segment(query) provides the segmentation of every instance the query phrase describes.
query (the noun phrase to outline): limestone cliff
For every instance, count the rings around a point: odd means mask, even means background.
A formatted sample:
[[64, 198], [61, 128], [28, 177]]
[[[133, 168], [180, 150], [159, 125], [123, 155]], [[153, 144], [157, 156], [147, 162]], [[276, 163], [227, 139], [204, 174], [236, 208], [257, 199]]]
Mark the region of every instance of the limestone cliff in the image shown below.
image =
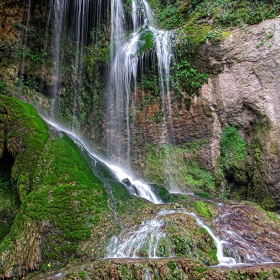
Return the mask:
[[[245, 173], [243, 181], [238, 179], [236, 175], [240, 170], [233, 166], [228, 178], [234, 192], [239, 192], [240, 197], [256, 200], [267, 207], [279, 207], [280, 200], [279, 193], [279, 137], [280, 133], [279, 126], [279, 115], [278, 108], [280, 100], [279, 91], [279, 77], [280, 73], [279, 62], [280, 56], [279, 52], [280, 40], [280, 18], [273, 20], [267, 20], [258, 25], [234, 30], [229, 37], [217, 46], [205, 45], [202, 52], [202, 57], [207, 56], [210, 68], [217, 64], [223, 69], [218, 75], [209, 79], [207, 83], [202, 86], [201, 97], [211, 108], [215, 119], [213, 134], [220, 135], [222, 126], [229, 125], [236, 127], [247, 143], [248, 157], [246, 164], [243, 168]], [[219, 155], [218, 140], [211, 150], [213, 154]], [[273, 197], [275, 205], [270, 201], [265, 199], [269, 196]], [[244, 190], [240, 189], [241, 184]]]

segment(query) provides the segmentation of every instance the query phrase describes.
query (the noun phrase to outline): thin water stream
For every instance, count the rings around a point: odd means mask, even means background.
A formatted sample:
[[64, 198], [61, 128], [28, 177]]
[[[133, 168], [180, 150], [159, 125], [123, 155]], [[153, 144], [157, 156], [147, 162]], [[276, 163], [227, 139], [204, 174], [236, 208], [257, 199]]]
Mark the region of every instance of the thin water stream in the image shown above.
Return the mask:
[[114, 236], [110, 242], [106, 249], [108, 258], [140, 258], [144, 247], [147, 253], [144, 257], [155, 258], [161, 257], [159, 244], [161, 239], [166, 239], [165, 243], [168, 253], [168, 257], [176, 257], [173, 248], [171, 240], [168, 240], [165, 231], [166, 226], [163, 218], [168, 215], [184, 214], [193, 217], [198, 225], [206, 230], [211, 237], [212, 237], [217, 248], [217, 258], [220, 265], [233, 265], [237, 263], [235, 259], [224, 255], [223, 246], [226, 242], [220, 239], [196, 214], [189, 212], [184, 209], [167, 210], [162, 209], [153, 220], [143, 221], [140, 226], [138, 226], [128, 229], [123, 230], [118, 237]]

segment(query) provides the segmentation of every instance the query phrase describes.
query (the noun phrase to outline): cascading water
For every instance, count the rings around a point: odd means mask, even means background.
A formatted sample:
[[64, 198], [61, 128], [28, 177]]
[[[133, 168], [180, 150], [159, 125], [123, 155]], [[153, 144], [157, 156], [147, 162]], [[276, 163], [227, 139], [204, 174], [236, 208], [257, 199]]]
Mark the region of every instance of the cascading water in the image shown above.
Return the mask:
[[25, 28], [23, 34], [23, 40], [22, 38], [23, 46], [22, 55], [21, 68], [19, 72], [19, 76], [21, 80], [21, 84], [23, 82], [24, 78], [24, 74], [25, 70], [24, 68], [25, 66], [26, 52], [28, 37], [29, 23], [31, 8], [31, 0], [26, 0], [25, 2], [24, 0], [25, 11], [23, 16], [23, 20]]
[[85, 0], [81, 1], [74, 1], [74, 8], [77, 12], [77, 16], [75, 17], [73, 22], [73, 26], [76, 30], [76, 50], [75, 55], [74, 78], [74, 94], [73, 101], [74, 99], [73, 110], [73, 119], [72, 124], [74, 129], [76, 129], [77, 122], [74, 120], [77, 116], [77, 105], [78, 107], [77, 100], [80, 95], [81, 97], [82, 85], [83, 61], [84, 47], [87, 40], [87, 33], [88, 27], [87, 16], [89, 9], [89, 0]]
[[[63, 35], [64, 24], [65, 18], [66, 8], [68, 7], [65, 0], [50, 0], [50, 7], [51, 7], [48, 18], [49, 19], [47, 24], [50, 24], [50, 19], [52, 15], [54, 19], [53, 22], [53, 33], [51, 45], [52, 51], [52, 76], [51, 78], [53, 86], [53, 97], [50, 111], [50, 115], [52, 119], [56, 119], [58, 114], [57, 109], [57, 97], [60, 93], [61, 87], [60, 83], [61, 77], [61, 70], [60, 72], [61, 65], [61, 61], [63, 54], [63, 48], [61, 48], [61, 42]], [[49, 28], [47, 25], [47, 31]]]
[[[160, 241], [166, 240], [166, 236], [164, 231], [162, 229], [164, 226], [164, 222], [159, 219], [155, 219], [151, 220], [146, 220], [142, 222], [140, 226], [137, 226], [133, 228], [123, 230], [118, 237], [114, 236], [111, 240], [109, 244], [106, 249], [108, 259], [109, 258], [133, 258], [142, 257], [155, 258], [160, 255]], [[169, 245], [169, 256], [172, 256], [171, 247]]]
[[[153, 53], [156, 57], [158, 66], [159, 85], [161, 94], [162, 104], [163, 125], [162, 142], [173, 142], [173, 126], [171, 114], [171, 105], [169, 91], [169, 74], [170, 64], [173, 56], [172, 51], [172, 32], [157, 30], [153, 25], [154, 20], [150, 6], [145, 0], [133, 0], [131, 18], [133, 31], [129, 37], [125, 39], [125, 35], [129, 30], [129, 24], [125, 24], [124, 9], [121, 0], [114, 0], [111, 4], [111, 63], [108, 89], [109, 93], [108, 104], [109, 127], [108, 144], [107, 142], [109, 154], [114, 155], [119, 162], [123, 159], [125, 164], [129, 167], [130, 155], [130, 123], [129, 118], [130, 108], [136, 107], [132, 100], [137, 100], [137, 81], [139, 65], [145, 64], [145, 58], [144, 51], [154, 45]], [[171, 130], [171, 134], [169, 135], [167, 127], [167, 121]], [[132, 83], [134, 86], [134, 96], [132, 96]]]
[[217, 253], [216, 253], [219, 265], [233, 265], [237, 263], [235, 259], [231, 257], [226, 257], [224, 254], [223, 246], [226, 242], [218, 238], [213, 232], [198, 216], [183, 209], [178, 209], [174, 210], [161, 210], [157, 215], [155, 219], [147, 221], [143, 221], [140, 226], [137, 226], [133, 228], [123, 230], [118, 237], [114, 236], [107, 247], [106, 250], [108, 258], [127, 258], [144, 257], [155, 258], [162, 257], [160, 249], [160, 241], [163, 239], [168, 252], [168, 257], [176, 257], [176, 255], [173, 251], [172, 247], [172, 243], [165, 234], [166, 225], [163, 219], [164, 216], [179, 214], [184, 214], [193, 217], [198, 225], [202, 228], [204, 228], [213, 239], [217, 249]]
[[[45, 121], [55, 128], [68, 134], [70, 138], [74, 141], [79, 148], [89, 156], [94, 163], [93, 166], [95, 170], [98, 165], [102, 165], [111, 171], [113, 176], [127, 188], [131, 195], [137, 196], [148, 200], [156, 204], [160, 204], [164, 202], [152, 191], [151, 187], [140, 180], [134, 179], [133, 176], [126, 172], [122, 169], [116, 165], [107, 162], [103, 160], [95, 154], [91, 153], [89, 148], [86, 148], [86, 145], [73, 133], [57, 124], [52, 121], [45, 119]], [[98, 177], [100, 177], [98, 173], [94, 173]], [[99, 178], [102, 180], [103, 178]]]
[[[60, 120], [62, 112], [60, 110], [59, 97], [65, 96], [65, 87], [64, 83], [65, 77], [65, 73], [68, 72], [66, 79], [72, 83], [72, 87], [71, 92], [67, 92], [67, 96], [71, 113], [71, 119], [68, 119], [69, 126], [74, 130], [80, 130], [79, 118], [81, 114], [80, 99], [82, 99], [84, 66], [84, 61], [85, 49], [89, 40], [89, 36], [90, 30], [100, 28], [101, 22], [101, 13], [105, 6], [102, 0], [93, 1], [89, 0], [75, 0], [71, 1], [61, 0], [50, 0], [50, 9], [47, 22], [46, 31], [46, 38], [51, 31], [52, 37], [50, 44], [52, 56], [52, 60], [51, 89], [48, 89], [47, 95], [51, 96], [50, 117], [54, 120]], [[46, 40], [44, 53], [47, 53], [48, 45]], [[43, 73], [46, 69], [44, 64], [42, 71]], [[42, 84], [40, 91], [44, 91]]]

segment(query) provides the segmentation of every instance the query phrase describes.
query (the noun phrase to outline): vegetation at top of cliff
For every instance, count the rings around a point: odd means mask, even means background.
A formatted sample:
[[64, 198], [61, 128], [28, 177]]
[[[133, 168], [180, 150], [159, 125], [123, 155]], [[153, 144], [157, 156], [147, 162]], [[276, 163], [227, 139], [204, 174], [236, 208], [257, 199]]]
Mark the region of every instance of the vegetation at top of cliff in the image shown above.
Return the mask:
[[199, 24], [203, 24], [205, 22], [210, 22], [217, 25], [234, 27], [240, 24], [256, 24], [266, 19], [275, 18], [280, 12], [280, 5], [278, 0], [268, 0], [254, 1], [240, 0], [236, 1], [232, 0], [198, 0], [180, 1], [172, 0], [167, 2], [160, 0], [149, 0], [150, 4], [153, 8], [160, 25], [165, 28], [176, 28], [185, 24], [189, 21], [195, 21]]
[[198, 45], [208, 39], [213, 42], [221, 40], [227, 33], [223, 31], [225, 28], [232, 27], [239, 25], [249, 24], [250, 25], [259, 23], [264, 20], [274, 18], [280, 14], [280, 5], [279, 1], [273, 0], [254, 1], [240, 0], [236, 1], [232, 0], [200, 0], [178, 1], [172, 0], [167, 2], [160, 0], [149, 0], [151, 6], [152, 6], [160, 26], [167, 29], [174, 29], [181, 28], [177, 31], [184, 34], [193, 45]]

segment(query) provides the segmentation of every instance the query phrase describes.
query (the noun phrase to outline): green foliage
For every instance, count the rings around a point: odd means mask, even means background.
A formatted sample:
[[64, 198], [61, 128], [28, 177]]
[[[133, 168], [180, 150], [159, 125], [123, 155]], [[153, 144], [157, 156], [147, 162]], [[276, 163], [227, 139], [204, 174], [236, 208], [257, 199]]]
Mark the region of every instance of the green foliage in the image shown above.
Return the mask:
[[0, 81], [0, 94], [1, 94], [5, 95], [7, 92], [7, 86], [5, 81]]
[[67, 136], [61, 136], [54, 139], [49, 142], [44, 154], [41, 158], [40, 172], [38, 172], [39, 179], [34, 190], [30, 193], [22, 203], [20, 212], [17, 216], [14, 223], [12, 235], [16, 238], [16, 230], [23, 227], [26, 222], [43, 224], [45, 220], [49, 222], [45, 226], [41, 246], [43, 261], [58, 261], [67, 260], [70, 256], [74, 256], [80, 241], [90, 237], [93, 226], [100, 221], [100, 214], [107, 210], [107, 195], [100, 180], [95, 177], [89, 165], [75, 144]]
[[259, 47], [264, 45], [264, 43], [265, 42], [261, 41], [256, 45], [256, 48], [260, 48]]
[[201, 73], [194, 69], [190, 63], [186, 60], [181, 60], [183, 61], [177, 62], [174, 65], [175, 79], [177, 82], [177, 86], [179, 90], [184, 91], [189, 95], [195, 94], [199, 92], [198, 91], [202, 86], [208, 79], [209, 75], [205, 73]]
[[166, 203], [169, 203], [171, 200], [170, 194], [167, 189], [162, 186], [159, 186], [154, 184], [152, 185], [151, 186], [151, 187], [154, 193], [159, 197]]
[[231, 164], [239, 164], [239, 163], [244, 161], [247, 155], [246, 144], [245, 142], [240, 135], [235, 127], [229, 126], [227, 126], [223, 128], [220, 141], [221, 143], [221, 164], [224, 169], [229, 169]]
[[147, 50], [152, 48], [154, 44], [153, 39], [153, 34], [150, 29], [146, 29], [142, 27], [139, 32], [140, 32], [139, 42], [138, 49], [138, 53], [140, 53], [140, 54], [146, 51]]
[[205, 203], [201, 201], [196, 201], [192, 203], [191, 204], [190, 206], [195, 208], [196, 212], [197, 213], [202, 216], [210, 220], [212, 220], [212, 214], [209, 209], [206, 203]]
[[[173, 245], [174, 251], [177, 256], [182, 256], [185, 258], [191, 259], [194, 262], [207, 265], [216, 264], [218, 260], [216, 254], [216, 247], [212, 238], [209, 234], [206, 229], [200, 227], [192, 217], [188, 217], [187, 221], [183, 219], [182, 224], [178, 223], [179, 219], [174, 223], [170, 222], [170, 226], [168, 228], [168, 235]], [[207, 205], [198, 205], [195, 203], [190, 205], [191, 209], [197, 206], [195, 210], [202, 208], [204, 209], [204, 214], [207, 210]], [[209, 208], [208, 210], [207, 219], [209, 219]], [[187, 230], [185, 227], [186, 222], [188, 224]]]
[[156, 15], [158, 22], [160, 26], [166, 29], [170, 29], [175, 28], [181, 25], [185, 22], [185, 16], [184, 12], [186, 12], [188, 7], [187, 3], [180, 2], [176, 1], [168, 1], [168, 3], [167, 4], [160, 0], [153, 0], [149, 1], [152, 8]]
[[87, 279], [86, 275], [87, 274], [83, 271], [79, 273], [79, 277], [83, 280], [86, 280]]
[[196, 46], [204, 42], [207, 38], [214, 43], [220, 40], [224, 37], [223, 31], [225, 28], [232, 27], [239, 25], [250, 24], [248, 25], [256, 24], [266, 19], [274, 18], [280, 14], [280, 4], [274, 0], [254, 1], [240, 0], [236, 1], [232, 0], [212, 0], [190, 1], [177, 1], [171, 0], [166, 3], [160, 0], [150, 0], [150, 3], [155, 13], [159, 26], [168, 29], [180, 29], [184, 28], [186, 37]]
[[219, 42], [222, 38], [222, 30], [221, 28], [217, 28], [219, 29], [209, 31], [206, 35], [206, 38], [210, 40], [213, 43]]
[[167, 275], [167, 279], [174, 280], [183, 280], [184, 278], [183, 274], [182, 273], [176, 263], [177, 262], [171, 261], [167, 263], [167, 265], [169, 269], [169, 271]]
[[218, 0], [214, 1], [210, 0], [206, 0], [201, 3], [197, 5], [193, 13], [197, 20], [207, 18], [211, 18], [214, 23], [219, 24], [223, 26], [235, 26], [242, 23], [251, 24], [256, 24], [260, 22], [265, 19], [274, 18], [279, 14], [280, 10], [280, 5], [275, 3], [273, 0], [269, 1], [249, 1], [241, 0], [237, 1], [229, 0]]
[[207, 191], [215, 192], [215, 184], [214, 179], [211, 173], [199, 167], [199, 165], [194, 161], [190, 162], [186, 156], [188, 152], [197, 150], [205, 143], [205, 140], [189, 143], [187, 147], [184, 148], [176, 147], [169, 145], [146, 145], [143, 151], [143, 156], [146, 168], [145, 169], [145, 176], [151, 181], [157, 184], [167, 186], [179, 186], [184, 189]]
[[95, 29], [91, 31], [91, 44], [86, 48], [86, 52], [84, 58], [85, 64], [89, 66], [89, 65], [94, 66], [98, 62], [109, 62], [110, 58], [110, 48], [109, 43], [106, 39], [106, 35], [104, 31], [100, 29]]
[[180, 46], [181, 44], [183, 49], [184, 45], [186, 46], [185, 51], [190, 52], [194, 52], [194, 48], [205, 42], [206, 39], [208, 34], [212, 31], [213, 27], [209, 24], [197, 24], [194, 18], [185, 24], [182, 29], [177, 32], [180, 39]]
[[11, 184], [9, 175], [4, 173], [3, 174], [0, 170], [0, 241], [2, 241], [4, 237], [8, 234], [13, 223], [14, 218], [16, 215], [20, 205], [18, 196], [17, 191], [14, 185]]
[[195, 244], [191, 240], [187, 240], [184, 238], [180, 236], [173, 236], [172, 239], [172, 241], [175, 247], [175, 252], [176, 256], [187, 256], [194, 248]]
[[203, 192], [195, 191], [194, 194], [195, 195], [205, 199], [209, 199], [210, 197], [209, 193], [207, 192]]

